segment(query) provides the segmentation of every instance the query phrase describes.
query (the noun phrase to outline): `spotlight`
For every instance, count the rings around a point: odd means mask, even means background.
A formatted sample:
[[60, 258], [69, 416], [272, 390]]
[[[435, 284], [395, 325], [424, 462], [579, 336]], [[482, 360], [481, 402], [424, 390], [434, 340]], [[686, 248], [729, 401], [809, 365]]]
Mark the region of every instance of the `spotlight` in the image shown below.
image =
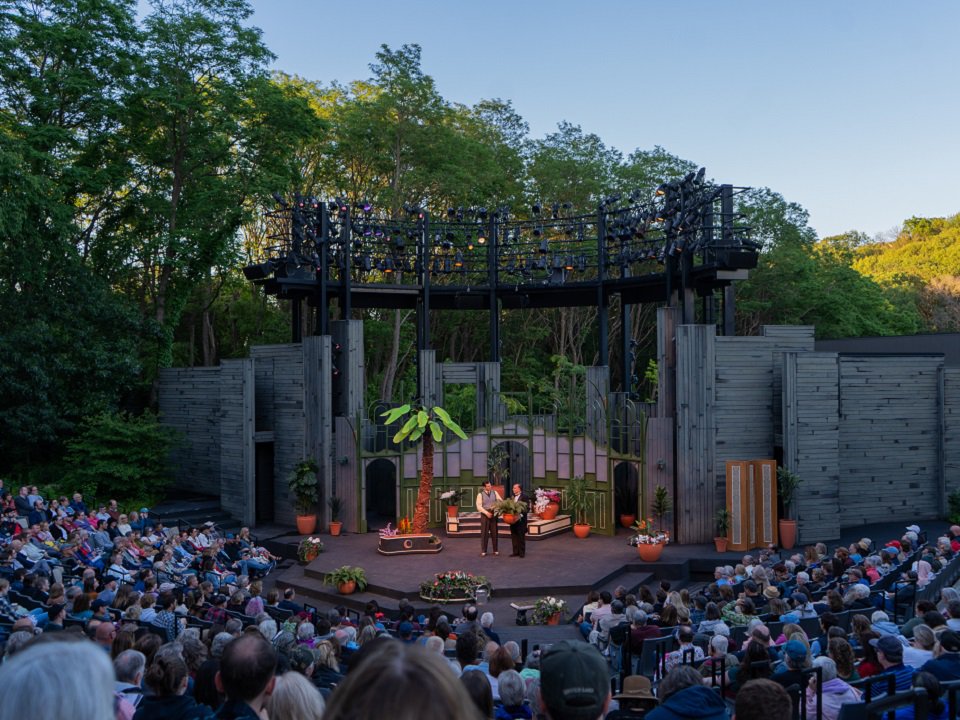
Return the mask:
[[545, 239], [540, 242], [539, 249], [539, 254], [546, 254], [549, 249], [548, 241]]
[[455, 217], [457, 212], [455, 208], [451, 207], [447, 209], [447, 216], [451, 218]]
[[458, 250], [455, 255], [453, 264], [455, 268], [462, 268], [464, 264], [464, 260], [462, 252]]
[[372, 204], [368, 201], [364, 200], [357, 204], [356, 207], [366, 214], [370, 213], [372, 209]]
[[394, 261], [391, 257], [387, 257], [384, 262], [384, 267], [383, 269], [386, 274], [390, 274], [394, 272], [395, 267], [394, 265]]
[[541, 204], [537, 203], [533, 205], [531, 209], [533, 214], [538, 216], [541, 212]]
[[466, 247], [468, 251], [472, 251], [474, 249], [474, 245], [472, 237], [468, 234], [466, 243]]
[[479, 231], [477, 239], [477, 243], [480, 245], [484, 245], [486, 242], [486, 233], [483, 231]]
[[574, 270], [574, 261], [572, 256], [567, 256], [564, 265], [564, 270], [570, 271]]

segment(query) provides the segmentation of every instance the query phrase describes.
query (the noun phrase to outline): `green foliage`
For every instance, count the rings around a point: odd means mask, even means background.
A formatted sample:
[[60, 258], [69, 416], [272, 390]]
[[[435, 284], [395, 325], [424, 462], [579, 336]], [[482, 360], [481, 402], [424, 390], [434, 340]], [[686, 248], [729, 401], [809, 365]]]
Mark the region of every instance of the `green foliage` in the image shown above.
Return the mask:
[[658, 520], [662, 528], [663, 516], [671, 510], [672, 506], [672, 501], [666, 487], [662, 485], [658, 485], [655, 490], [651, 510]]
[[564, 497], [567, 507], [573, 515], [575, 524], [586, 524], [586, 513], [588, 508], [587, 483], [583, 476], [578, 475], [569, 481], [564, 491]]
[[528, 508], [528, 504], [523, 501], [519, 501], [515, 500], [511, 497], [507, 497], [495, 503], [494, 510], [495, 514], [500, 515], [507, 514], [520, 515], [526, 512]]
[[364, 570], [360, 567], [353, 567], [344, 565], [324, 575], [323, 583], [333, 587], [337, 587], [345, 583], [352, 581], [356, 583], [357, 590], [362, 592], [367, 587], [368, 583], [367, 577]]
[[392, 442], [399, 443], [404, 441], [417, 442], [428, 430], [434, 442], [439, 442], [443, 439], [444, 431], [449, 430], [462, 439], [468, 438], [461, 428], [450, 416], [444, 408], [435, 406], [429, 411], [421, 407], [406, 404], [381, 414], [385, 419], [385, 424], [389, 425], [405, 417], [407, 418], [404, 424], [394, 437]]
[[173, 431], [159, 423], [156, 415], [148, 412], [136, 417], [125, 413], [109, 413], [105, 412], [83, 420], [78, 436], [67, 443], [67, 464], [64, 482], [70, 488], [77, 488], [87, 496], [100, 498], [109, 497], [125, 500], [155, 495], [166, 487], [171, 479], [169, 460], [170, 452], [178, 440]]
[[948, 509], [948, 514], [947, 519], [952, 524], [960, 524], [960, 490], [955, 490], [947, 495]]
[[784, 509], [784, 518], [789, 519], [796, 492], [801, 482], [801, 478], [795, 473], [780, 465], [777, 469], [777, 491]]
[[344, 507], [343, 499], [335, 495], [328, 498], [328, 505], [330, 509], [330, 521], [333, 522], [339, 521], [343, 511]]
[[718, 536], [721, 537], [726, 537], [729, 527], [730, 517], [730, 513], [728, 509], [724, 507], [717, 510], [715, 517], [717, 526]]
[[319, 468], [315, 461], [311, 459], [305, 459], [297, 464], [289, 477], [288, 482], [297, 515], [309, 515], [314, 513], [316, 508], [318, 479], [317, 475]]

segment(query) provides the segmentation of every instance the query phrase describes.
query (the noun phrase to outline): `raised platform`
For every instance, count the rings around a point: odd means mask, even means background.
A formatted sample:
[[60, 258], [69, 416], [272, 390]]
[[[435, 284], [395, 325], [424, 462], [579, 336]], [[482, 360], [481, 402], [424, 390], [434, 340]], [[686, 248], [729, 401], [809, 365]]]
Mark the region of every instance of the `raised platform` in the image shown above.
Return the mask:
[[[572, 526], [571, 517], [567, 515], [560, 515], [550, 520], [544, 520], [538, 517], [529, 519], [526, 536], [528, 540], [540, 540], [569, 530]], [[481, 517], [479, 512], [458, 513], [456, 518], [448, 517], [445, 522], [445, 529], [448, 537], [472, 537], [479, 538], [481, 534]], [[510, 538], [510, 526], [500, 520], [497, 525], [498, 536], [502, 538]]]

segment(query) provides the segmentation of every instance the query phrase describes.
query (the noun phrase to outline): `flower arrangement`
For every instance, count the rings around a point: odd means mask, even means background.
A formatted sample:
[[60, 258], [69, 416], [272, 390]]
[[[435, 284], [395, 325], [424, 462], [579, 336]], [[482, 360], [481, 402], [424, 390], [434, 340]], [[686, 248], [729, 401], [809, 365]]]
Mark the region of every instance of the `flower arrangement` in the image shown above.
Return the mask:
[[564, 600], [550, 596], [544, 596], [536, 601], [533, 610], [533, 622], [537, 624], [546, 624], [552, 617], [558, 613], [562, 616], [565, 612], [566, 604]]
[[398, 529], [392, 527], [392, 523], [388, 523], [388, 524], [385, 528], [381, 528], [378, 532], [380, 538], [389, 538], [396, 537], [399, 533]]
[[412, 534], [412, 523], [408, 517], [404, 516], [398, 522], [397, 529], [400, 535], [407, 534]]
[[480, 585], [493, 589], [486, 577], [459, 570], [450, 570], [435, 575], [433, 580], [423, 582], [420, 586], [420, 597], [425, 600], [435, 602], [444, 602], [459, 601], [475, 598], [476, 590]]
[[639, 519], [631, 528], [636, 532], [628, 540], [630, 546], [636, 546], [642, 544], [664, 544], [669, 542], [669, 536], [662, 531], [656, 531], [655, 528], [653, 518]]
[[298, 559], [302, 562], [309, 562], [316, 558], [323, 550], [323, 544], [319, 537], [307, 537], [300, 541], [297, 550]]
[[454, 506], [458, 505], [463, 494], [463, 491], [459, 489], [450, 489], [440, 494], [439, 499], [446, 502], [450, 506]]
[[553, 502], [560, 503], [561, 497], [559, 491], [549, 489], [537, 488], [535, 492], [534, 509], [537, 514], [542, 514], [549, 503]]

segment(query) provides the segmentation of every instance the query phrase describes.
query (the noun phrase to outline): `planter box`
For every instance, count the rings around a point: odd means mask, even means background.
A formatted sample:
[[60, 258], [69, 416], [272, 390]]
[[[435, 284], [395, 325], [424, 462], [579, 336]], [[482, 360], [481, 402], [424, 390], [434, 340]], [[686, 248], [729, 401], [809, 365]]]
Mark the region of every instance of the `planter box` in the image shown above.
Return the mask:
[[430, 534], [408, 534], [391, 537], [379, 537], [378, 552], [385, 555], [420, 554], [425, 553], [439, 553], [443, 548], [442, 543], [436, 535]]

